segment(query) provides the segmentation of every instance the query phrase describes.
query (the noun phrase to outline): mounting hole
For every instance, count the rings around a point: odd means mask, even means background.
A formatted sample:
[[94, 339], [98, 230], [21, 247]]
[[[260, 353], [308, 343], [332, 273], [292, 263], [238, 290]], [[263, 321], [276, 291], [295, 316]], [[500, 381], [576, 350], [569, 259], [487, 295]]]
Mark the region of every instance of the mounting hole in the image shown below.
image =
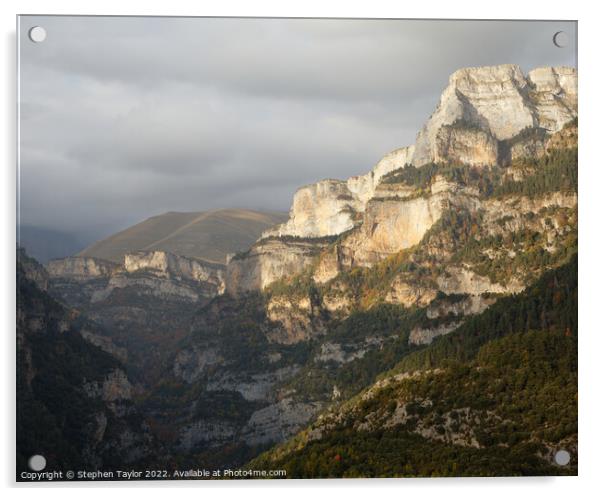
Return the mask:
[[30, 40], [36, 43], [40, 43], [44, 41], [45, 40], [47, 35], [46, 31], [43, 27], [39, 26], [35, 26], [30, 29], [28, 35], [29, 33], [29, 36]]
[[554, 34], [553, 38], [553, 42], [556, 47], [562, 48], [566, 47], [569, 43], [569, 38], [566, 32], [562, 31], [559, 31]]
[[41, 455], [34, 455], [29, 459], [28, 464], [30, 469], [37, 472], [43, 470], [46, 466], [47, 461], [45, 457]]
[[567, 465], [570, 461], [571, 456], [569, 452], [565, 450], [559, 450], [555, 455], [554, 459], [557, 464], [561, 466], [563, 466]]

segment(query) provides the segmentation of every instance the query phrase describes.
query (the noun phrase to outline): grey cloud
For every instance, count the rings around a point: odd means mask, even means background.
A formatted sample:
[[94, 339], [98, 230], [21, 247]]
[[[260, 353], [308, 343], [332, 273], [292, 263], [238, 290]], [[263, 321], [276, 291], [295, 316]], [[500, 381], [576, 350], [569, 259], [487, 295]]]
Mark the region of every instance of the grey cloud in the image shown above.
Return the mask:
[[[550, 38], [560, 28], [573, 35], [574, 23], [544, 22], [372, 21], [329, 20], [23, 17], [21, 48], [21, 210], [23, 223], [66, 230], [115, 229], [167, 210], [198, 210], [228, 206], [288, 210], [292, 193], [299, 186], [326, 177], [344, 177], [368, 171], [381, 156], [392, 149], [412, 143], [416, 133], [433, 110], [450, 74], [459, 67], [517, 62], [526, 71], [541, 65], [575, 65], [573, 51], [554, 48]], [[48, 39], [40, 45], [26, 40], [27, 27], [40, 24], [48, 30]]]
[[50, 45], [53, 34], [57, 42], [42, 50], [28, 50], [35, 62], [57, 70], [99, 79], [129, 82], [139, 85], [157, 86], [169, 81], [186, 81], [249, 93], [265, 94], [271, 97], [282, 95], [338, 99], [360, 98], [379, 99], [401, 95], [410, 98], [440, 86], [442, 82], [432, 76], [450, 72], [467, 64], [481, 65], [523, 61], [528, 50], [535, 45], [542, 65], [558, 59], [558, 54], [549, 42], [559, 23], [524, 23], [437, 21], [365, 21], [226, 19], [163, 19], [51, 18], [48, 27]]

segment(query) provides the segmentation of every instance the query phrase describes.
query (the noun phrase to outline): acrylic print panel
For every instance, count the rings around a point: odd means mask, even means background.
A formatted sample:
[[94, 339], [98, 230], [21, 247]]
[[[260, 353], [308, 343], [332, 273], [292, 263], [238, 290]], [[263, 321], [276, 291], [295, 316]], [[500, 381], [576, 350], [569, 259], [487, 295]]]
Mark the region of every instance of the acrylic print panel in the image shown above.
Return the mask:
[[577, 471], [577, 97], [576, 22], [20, 16], [19, 25], [19, 177], [17, 291], [17, 480], [34, 481], [230, 478], [301, 478], [576, 475]]

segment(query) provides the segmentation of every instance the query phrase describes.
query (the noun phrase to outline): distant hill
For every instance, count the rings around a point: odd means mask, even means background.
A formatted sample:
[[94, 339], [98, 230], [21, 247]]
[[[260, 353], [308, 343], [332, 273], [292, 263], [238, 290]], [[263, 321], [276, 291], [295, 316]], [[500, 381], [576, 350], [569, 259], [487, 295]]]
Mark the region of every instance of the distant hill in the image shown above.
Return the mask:
[[78, 253], [79, 256], [86, 256], [121, 262], [126, 253], [139, 250], [161, 250], [184, 256], [216, 262], [225, 263], [227, 254], [248, 249], [264, 230], [274, 225], [285, 221], [288, 214], [281, 212], [263, 212], [240, 209], [224, 209], [204, 212], [171, 212], [155, 216], [93, 244]]

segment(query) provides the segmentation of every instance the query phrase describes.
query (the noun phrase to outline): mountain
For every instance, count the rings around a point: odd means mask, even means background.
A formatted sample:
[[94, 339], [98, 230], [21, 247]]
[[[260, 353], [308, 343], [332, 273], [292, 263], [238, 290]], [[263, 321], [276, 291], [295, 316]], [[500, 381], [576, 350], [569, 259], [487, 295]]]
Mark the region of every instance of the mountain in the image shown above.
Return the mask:
[[551, 136], [577, 117], [576, 89], [577, 75], [573, 68], [544, 68], [532, 70], [526, 78], [517, 65], [460, 69], [452, 75], [435, 111], [417, 137], [416, 144], [387, 154], [367, 175], [352, 177], [346, 181], [326, 180], [301, 188], [295, 193], [289, 221], [263, 233], [262, 239], [228, 266], [228, 287], [233, 293], [263, 288], [295, 270], [300, 272], [312, 264], [317, 252], [332, 242], [332, 237], [340, 237], [337, 250], [323, 257], [315, 279], [321, 283], [333, 278], [344, 267], [369, 267], [401, 250], [415, 246], [442, 217], [451, 201], [459, 209], [475, 212], [482, 206], [484, 191], [474, 190], [480, 184], [458, 184], [451, 175], [463, 170], [476, 178], [479, 174], [491, 182], [491, 173], [515, 179], [525, 171], [518, 166], [521, 160], [533, 160], [544, 155]]
[[225, 209], [202, 212], [170, 212], [153, 217], [102, 240], [98, 241], [79, 252], [77, 256], [97, 258], [121, 263], [126, 253], [137, 251], [163, 251], [190, 258], [196, 258], [218, 263], [225, 263], [227, 254], [245, 250], [255, 241], [264, 230], [285, 219], [285, 214], [276, 212], [263, 212], [239, 209]]
[[[119, 262], [84, 255], [47, 263], [48, 293], [102, 328], [88, 337], [123, 362], [139, 409], [152, 434], [183, 468], [237, 466], [286, 467], [290, 476], [575, 474], [575, 460], [564, 470], [553, 463], [553, 452], [562, 448], [576, 456], [577, 434], [573, 404], [576, 390], [576, 294], [578, 131], [575, 69], [543, 67], [524, 76], [517, 65], [462, 69], [453, 74], [437, 108], [412, 145], [390, 152], [369, 173], [342, 181], [329, 179], [298, 189], [287, 220], [264, 231], [255, 242], [220, 265], [151, 245], [179, 228], [155, 234], [146, 226], [145, 242], [125, 251]], [[557, 410], [561, 400], [572, 406]]]
[[[577, 448], [577, 259], [575, 255], [567, 265], [547, 272], [534, 284], [518, 295], [501, 298], [481, 314], [471, 317], [453, 333], [440, 338], [431, 346], [406, 355], [396, 367], [382, 375], [374, 383], [344, 403], [332, 407], [307, 428], [286, 442], [268, 451], [249, 464], [251, 469], [284, 468], [292, 478], [339, 477], [465, 476], [576, 475]], [[568, 450], [573, 461], [565, 468], [554, 463], [554, 453], [560, 449]]]

